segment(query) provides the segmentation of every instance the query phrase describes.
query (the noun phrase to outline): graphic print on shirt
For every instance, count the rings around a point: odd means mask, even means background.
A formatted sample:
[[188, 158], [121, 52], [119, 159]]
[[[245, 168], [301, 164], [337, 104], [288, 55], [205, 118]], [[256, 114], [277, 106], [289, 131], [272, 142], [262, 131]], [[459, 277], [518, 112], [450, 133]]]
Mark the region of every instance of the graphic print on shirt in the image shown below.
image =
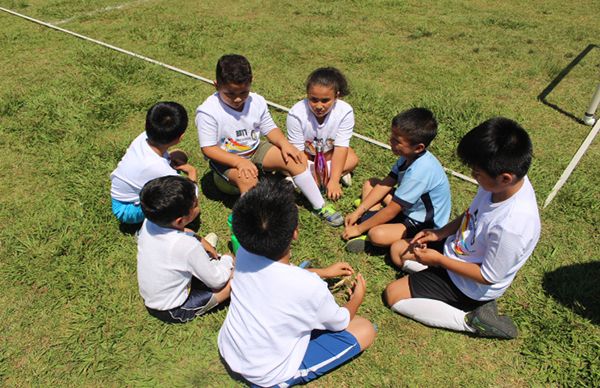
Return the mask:
[[474, 244], [475, 242], [475, 233], [477, 222], [478, 209], [472, 214], [470, 213], [470, 209], [467, 209], [455, 236], [455, 239], [452, 245], [454, 252], [458, 255], [467, 255], [475, 252]]
[[305, 140], [305, 152], [314, 157], [318, 152], [317, 148], [321, 148], [321, 152], [326, 153], [334, 149], [334, 143], [335, 139], [329, 138], [325, 140], [318, 138], [314, 138], [314, 140]]
[[260, 142], [258, 130], [249, 130], [245, 128], [235, 130], [235, 134], [236, 138], [229, 137], [221, 139], [221, 142], [225, 151], [236, 154], [239, 156], [250, 157], [256, 150]]

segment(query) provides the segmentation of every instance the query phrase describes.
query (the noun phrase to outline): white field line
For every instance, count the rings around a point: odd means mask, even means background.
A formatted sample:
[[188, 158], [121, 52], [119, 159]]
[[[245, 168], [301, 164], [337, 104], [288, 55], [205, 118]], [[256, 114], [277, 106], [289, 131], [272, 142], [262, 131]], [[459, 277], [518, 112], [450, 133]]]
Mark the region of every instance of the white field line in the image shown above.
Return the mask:
[[[166, 68], [173, 71], [204, 82], [213, 85], [213, 80], [200, 76], [142, 55], [117, 47], [112, 45], [63, 28], [57, 26], [16, 12], [2, 7], [0, 7], [0, 10], [15, 16], [20, 17], [32, 22], [79, 38], [99, 45], [143, 60]], [[390, 146], [386, 144], [358, 133], [354, 132], [354, 136], [367, 142], [389, 150]], [[444, 170], [454, 176], [477, 185], [475, 180], [463, 174], [444, 167]], [[281, 111], [289, 112], [289, 108], [273, 102], [266, 100], [268, 105]]]
[[590, 131], [588, 135], [577, 151], [557, 182], [550, 193], [546, 199], [544, 203], [543, 208], [547, 207], [565, 183], [591, 144], [593, 140], [597, 134], [600, 130], [600, 120], [597, 120], [595, 124]]
[[77, 19], [84, 17], [93, 16], [97, 14], [104, 13], [129, 7], [138, 5], [149, 1], [147, 0], [139, 0], [137, 1], [129, 2], [114, 6], [110, 6], [99, 9], [82, 14], [78, 15], [65, 19], [53, 22], [54, 25], [60, 25], [65, 24]]

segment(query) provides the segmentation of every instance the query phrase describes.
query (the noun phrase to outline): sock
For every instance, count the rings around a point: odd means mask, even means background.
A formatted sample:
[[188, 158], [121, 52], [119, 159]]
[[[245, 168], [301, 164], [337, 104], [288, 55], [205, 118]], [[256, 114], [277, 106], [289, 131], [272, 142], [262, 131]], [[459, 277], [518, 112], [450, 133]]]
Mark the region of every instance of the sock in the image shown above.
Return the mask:
[[293, 180], [296, 185], [301, 191], [312, 205], [313, 209], [317, 210], [322, 208], [324, 206], [325, 202], [317, 185], [312, 175], [308, 169], [307, 170], [293, 177]]
[[437, 300], [422, 298], [412, 298], [398, 301], [390, 308], [394, 311], [424, 324], [428, 326], [449, 329], [457, 331], [473, 332], [476, 331], [466, 324], [465, 320], [466, 312], [451, 306], [443, 302]]
[[418, 262], [411, 260], [405, 260], [402, 267], [402, 270], [408, 273], [416, 273], [428, 268], [429, 267]]

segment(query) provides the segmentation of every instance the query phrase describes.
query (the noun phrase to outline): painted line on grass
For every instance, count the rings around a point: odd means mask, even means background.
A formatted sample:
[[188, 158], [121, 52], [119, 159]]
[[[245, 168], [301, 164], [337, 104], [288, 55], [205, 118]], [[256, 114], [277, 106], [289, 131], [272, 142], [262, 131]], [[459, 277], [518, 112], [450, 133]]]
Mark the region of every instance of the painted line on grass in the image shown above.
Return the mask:
[[139, 0], [137, 1], [129, 2], [114, 6], [109, 6], [99, 9], [65, 19], [51, 23], [55, 25], [60, 25], [65, 24], [77, 19], [85, 17], [93, 16], [99, 14], [122, 9], [148, 2], [150, 0]]
[[[53, 24], [36, 19], [2, 7], [0, 7], [0, 10], [10, 14], [44, 26], [82, 39], [116, 51], [166, 68], [173, 71], [204, 82], [213, 85], [213, 80], [203, 77], [156, 60], [115, 46], [86, 36], [57, 26]], [[389, 150], [392, 148], [387, 144], [383, 143], [369, 137], [354, 132], [353, 136], [372, 144]], [[477, 182], [472, 178], [460, 173], [444, 167], [445, 171], [456, 177], [477, 185]], [[266, 100], [268, 105], [281, 111], [289, 112], [289, 108], [279, 104]]]

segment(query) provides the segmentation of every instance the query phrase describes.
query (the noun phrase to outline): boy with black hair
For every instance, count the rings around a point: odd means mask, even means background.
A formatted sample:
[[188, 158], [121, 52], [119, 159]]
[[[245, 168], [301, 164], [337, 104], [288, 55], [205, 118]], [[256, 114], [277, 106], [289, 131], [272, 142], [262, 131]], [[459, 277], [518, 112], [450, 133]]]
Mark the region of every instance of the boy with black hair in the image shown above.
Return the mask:
[[[517, 329], [509, 317], [499, 315], [495, 300], [503, 295], [512, 282], [516, 274], [532, 253], [540, 236], [540, 219], [534, 190], [526, 175], [532, 160], [532, 144], [527, 132], [517, 123], [509, 119], [498, 117], [486, 121], [467, 133], [460, 142], [457, 152], [462, 161], [472, 169], [472, 175], [481, 186], [467, 211], [442, 228], [423, 230], [412, 239], [399, 241], [391, 246], [391, 257], [393, 262], [404, 269], [411, 269], [406, 265], [415, 261], [430, 267], [390, 283], [384, 293], [388, 305], [395, 311], [430, 326], [474, 333], [481, 336], [511, 339], [517, 336]], [[444, 242], [441, 250], [432, 249], [431, 243]]]
[[[240, 55], [223, 55], [217, 62], [215, 86], [218, 91], [206, 99], [196, 110], [196, 125], [198, 129], [199, 141], [203, 153], [210, 161], [210, 168], [223, 179], [237, 187], [242, 195], [258, 183], [259, 168], [269, 171], [283, 171], [291, 176], [295, 184], [307, 198], [313, 208], [313, 212], [334, 228], [343, 224], [343, 217], [332, 205], [326, 203], [307, 165], [306, 159], [301, 152], [289, 142], [284, 134], [275, 124], [269, 112], [267, 104], [263, 97], [250, 91], [253, 78], [250, 64], [246, 58]], [[261, 141], [260, 136], [265, 136], [268, 141]]]
[[411, 237], [423, 229], [441, 227], [447, 223], [451, 208], [450, 192], [448, 179], [438, 159], [426, 149], [437, 134], [437, 122], [432, 112], [424, 108], [413, 108], [400, 113], [394, 117], [391, 124], [390, 146], [393, 153], [400, 156], [385, 179], [371, 178], [364, 183], [362, 193], [362, 201], [355, 211], [346, 216], [343, 238], [347, 240], [346, 249], [351, 252], [360, 252], [364, 250], [367, 241], [377, 246], [386, 247], [406, 236]]
[[176, 163], [175, 158], [171, 159], [168, 149], [181, 141], [188, 124], [188, 116], [184, 107], [175, 102], [159, 102], [148, 110], [146, 117], [145, 131], [136, 138], [131, 144], [115, 170], [110, 175], [111, 187], [112, 211], [119, 221], [125, 224], [140, 224], [144, 219], [144, 215], [140, 206], [139, 194], [143, 186], [149, 181], [155, 178], [168, 175], [177, 175], [179, 170], [185, 172], [192, 181], [196, 182], [197, 178], [196, 169], [187, 162], [187, 156], [180, 150], [172, 151], [173, 155], [183, 156], [183, 162]]
[[251, 383], [262, 386], [288, 386], [308, 382], [333, 369], [356, 356], [373, 342], [375, 335], [374, 327], [369, 321], [356, 315], [365, 293], [365, 280], [359, 273], [351, 298], [343, 308], [338, 305], [322, 279], [353, 274], [353, 269], [346, 263], [337, 263], [324, 269], [303, 269], [290, 264], [291, 244], [298, 236], [298, 209], [294, 202], [294, 190], [290, 182], [265, 178], [238, 200], [233, 209], [233, 231], [241, 244], [237, 254], [236, 272], [231, 284], [232, 288], [230, 307], [218, 337], [220, 353], [231, 370], [240, 374]]
[[[198, 201], [196, 193], [196, 185], [188, 179], [180, 176], [166, 176], [151, 180], [143, 188], [140, 194], [141, 206], [146, 217], [138, 236], [137, 274], [140, 294], [150, 315], [168, 323], [184, 323], [208, 311], [230, 297], [230, 279], [233, 266], [233, 257], [225, 255], [217, 258], [211, 245], [185, 227], [199, 215]], [[212, 252], [210, 258], [206, 251]]]

